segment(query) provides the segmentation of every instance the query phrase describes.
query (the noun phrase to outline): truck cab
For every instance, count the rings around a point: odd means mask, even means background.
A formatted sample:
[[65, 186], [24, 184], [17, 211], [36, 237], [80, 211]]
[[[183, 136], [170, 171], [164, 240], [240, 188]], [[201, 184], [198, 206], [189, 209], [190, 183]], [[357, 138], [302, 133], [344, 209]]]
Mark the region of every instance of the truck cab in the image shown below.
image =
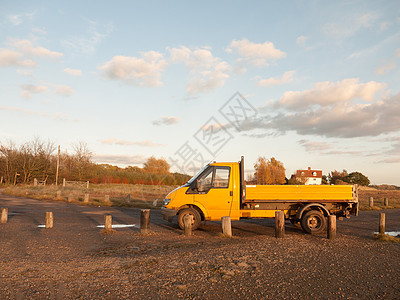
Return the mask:
[[238, 163], [212, 163], [207, 165], [197, 174], [184, 185], [169, 193], [163, 201], [162, 213], [165, 219], [169, 221], [175, 216], [178, 215], [178, 225], [183, 228], [183, 217], [188, 214], [192, 215], [194, 220], [191, 228], [197, 228], [200, 224], [202, 220], [216, 221], [225, 216], [230, 216], [232, 220], [238, 220], [240, 216], [237, 211], [239, 207], [238, 198], [239, 200], [239, 194], [237, 178], [239, 177], [239, 168]]

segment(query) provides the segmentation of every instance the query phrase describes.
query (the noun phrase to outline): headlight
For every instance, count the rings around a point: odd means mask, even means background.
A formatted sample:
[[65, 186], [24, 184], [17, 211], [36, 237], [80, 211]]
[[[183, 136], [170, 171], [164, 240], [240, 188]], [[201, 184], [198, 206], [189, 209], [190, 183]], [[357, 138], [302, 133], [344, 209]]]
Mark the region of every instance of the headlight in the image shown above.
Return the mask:
[[168, 199], [164, 199], [163, 202], [163, 206], [166, 206], [170, 203], [171, 199], [167, 198]]

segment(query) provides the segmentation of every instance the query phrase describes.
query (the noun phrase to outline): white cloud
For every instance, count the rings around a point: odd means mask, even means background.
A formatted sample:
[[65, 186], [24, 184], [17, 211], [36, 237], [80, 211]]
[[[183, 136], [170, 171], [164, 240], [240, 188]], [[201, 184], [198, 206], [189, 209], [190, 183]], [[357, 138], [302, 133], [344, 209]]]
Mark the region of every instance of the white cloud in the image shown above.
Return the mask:
[[384, 65], [378, 67], [375, 72], [376, 75], [381, 75], [385, 74], [396, 67], [396, 63], [394, 61], [390, 61], [390, 62]]
[[10, 14], [6, 16], [6, 18], [12, 25], [16, 26], [21, 25], [24, 21], [26, 19], [31, 19], [35, 16], [36, 12], [32, 12], [32, 13], [13, 14]]
[[177, 123], [181, 120], [177, 117], [173, 116], [164, 116], [166, 117], [161, 117], [161, 118], [152, 122], [153, 125], [172, 125]]
[[268, 41], [263, 43], [257, 43], [251, 42], [246, 39], [240, 40], [233, 40], [227, 48], [226, 51], [230, 54], [235, 48], [243, 59], [239, 59], [239, 63], [242, 62], [249, 63], [255, 66], [260, 67], [268, 66], [270, 61], [280, 59], [286, 57], [286, 53], [276, 48], [274, 44]]
[[57, 87], [55, 93], [63, 96], [68, 97], [72, 95], [75, 91], [70, 87], [65, 85], [62, 85]]
[[35, 27], [37, 28], [32, 28], [32, 31], [39, 34], [47, 34], [47, 30], [46, 32], [45, 28], [41, 28]]
[[21, 53], [16, 51], [2, 48], [0, 48], [0, 66], [5, 67], [15, 66], [26, 67], [36, 67], [36, 62], [32, 60], [28, 59], [23, 59]]
[[289, 71], [285, 72], [281, 78], [275, 77], [266, 79], [262, 79], [258, 81], [258, 86], [265, 87], [265, 86], [269, 86], [280, 85], [292, 82], [293, 81], [293, 77], [296, 72], [297, 71], [291, 70], [293, 71]]
[[210, 48], [206, 47], [194, 49], [190, 49], [184, 46], [180, 46], [182, 47], [169, 49], [171, 61], [175, 63], [183, 62], [189, 70], [191, 76], [187, 85], [186, 90], [189, 95], [193, 95], [215, 89], [224, 85], [226, 80], [229, 76], [230, 67], [229, 64], [219, 58], [213, 56]]
[[298, 38], [297, 36], [296, 43], [296, 44], [300, 46], [305, 47], [307, 41], [309, 37], [305, 36], [299, 36]]
[[306, 150], [308, 152], [319, 152], [328, 150], [333, 148], [332, 145], [329, 144], [325, 142], [315, 142], [307, 140], [300, 140], [298, 143], [303, 146]]
[[27, 85], [22, 85], [20, 86], [22, 91], [21, 93], [21, 97], [26, 99], [30, 99], [32, 96], [32, 94], [37, 94], [42, 93], [47, 91], [49, 89], [45, 86], [37, 86], [29, 84], [25, 84]]
[[65, 68], [63, 71], [68, 74], [70, 75], [77, 76], [82, 76], [82, 71], [78, 69]]
[[353, 99], [359, 98], [366, 101], [373, 101], [377, 93], [385, 89], [387, 85], [384, 83], [380, 83], [373, 81], [365, 83], [359, 83], [359, 79], [355, 78], [350, 78], [335, 83], [330, 81], [316, 83], [314, 87], [308, 90], [302, 91], [291, 91], [285, 92], [282, 98], [278, 101], [278, 105], [294, 109], [302, 109], [307, 106], [314, 105], [328, 106], [336, 103], [347, 102]]
[[353, 36], [358, 32], [363, 29], [368, 28], [372, 28], [378, 18], [377, 14], [370, 12], [372, 13], [367, 13], [360, 15], [360, 14], [352, 16], [346, 16], [346, 18], [336, 23], [325, 24], [322, 28], [322, 32], [331, 37], [338, 39], [344, 39], [349, 38]]
[[59, 58], [63, 56], [63, 54], [58, 52], [52, 51], [43, 47], [39, 46], [35, 47], [31, 41], [27, 40], [10, 39], [7, 43], [7, 45], [17, 49], [23, 53], [28, 56], [39, 57], [43, 57], [53, 59]]
[[146, 162], [147, 158], [141, 155], [133, 155], [135, 156], [129, 155], [96, 155], [93, 157], [93, 161], [97, 163], [110, 164], [115, 164], [120, 166], [137, 165], [144, 164], [142, 163]]
[[393, 69], [397, 68], [396, 67], [396, 62], [395, 62], [397, 58], [400, 58], [400, 49], [397, 49], [394, 53], [392, 58], [389, 60], [384, 64], [380, 66], [376, 69], [375, 74], [380, 75], [386, 74], [387, 73]]
[[302, 110], [298, 109], [298, 112], [279, 112], [274, 115], [264, 116], [257, 124], [253, 124], [253, 128], [264, 128], [270, 130], [276, 130], [282, 133], [289, 131], [294, 131], [301, 135], [318, 135], [330, 137], [342, 137], [346, 138], [368, 136], [376, 136], [387, 133], [400, 131], [400, 94], [383, 98], [370, 104], [365, 105], [361, 104], [339, 103], [332, 106], [323, 106], [311, 108], [304, 106]]
[[94, 53], [99, 44], [109, 36], [113, 32], [114, 28], [111, 23], [103, 25], [102, 28], [99, 29], [100, 26], [96, 22], [89, 20], [88, 23], [88, 27], [85, 33], [79, 36], [72, 37], [68, 39], [61, 42], [62, 45], [69, 48], [72, 51], [83, 53], [88, 55]]
[[27, 71], [28, 70], [22, 70], [18, 69], [16, 72], [21, 75], [31, 77], [33, 77], [33, 74], [31, 70]]
[[21, 114], [34, 116], [42, 118], [43, 117], [48, 118], [54, 120], [69, 121], [69, 119], [68, 115], [61, 113], [54, 113], [50, 114], [48, 113], [30, 110], [27, 110], [22, 108], [16, 107], [0, 106], [0, 110], [2, 110], [12, 112], [21, 113]]
[[122, 56], [115, 56], [109, 61], [100, 66], [99, 69], [107, 79], [121, 80], [131, 85], [153, 87], [162, 85], [161, 79], [161, 75], [168, 63], [164, 59], [161, 53], [155, 51], [141, 52], [141, 58]]
[[108, 145], [115, 145], [130, 146], [135, 145], [133, 146], [152, 147], [157, 147], [162, 145], [160, 144], [158, 144], [151, 141], [150, 140], [138, 141], [118, 140], [114, 138], [109, 138], [111, 139], [101, 140], [99, 141], [100, 143]]

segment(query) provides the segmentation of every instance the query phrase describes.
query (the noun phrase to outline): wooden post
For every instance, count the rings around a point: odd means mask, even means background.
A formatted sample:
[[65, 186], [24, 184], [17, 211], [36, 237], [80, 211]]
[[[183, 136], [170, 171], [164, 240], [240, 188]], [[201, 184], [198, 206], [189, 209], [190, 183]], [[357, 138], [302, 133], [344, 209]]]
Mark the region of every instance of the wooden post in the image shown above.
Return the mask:
[[389, 206], [389, 203], [388, 198], [384, 198], [384, 206]]
[[228, 216], [224, 216], [226, 217], [222, 217], [221, 222], [222, 220], [222, 231], [223, 235], [229, 238], [233, 237], [232, 236], [231, 222], [231, 218]]
[[37, 178], [34, 178], [34, 186], [36, 187], [38, 184]]
[[150, 209], [143, 209], [141, 210], [140, 227], [140, 231], [142, 234], [146, 234], [149, 232], [150, 214]]
[[53, 213], [51, 212], [46, 212], [46, 216], [45, 227], [47, 229], [53, 228]]
[[191, 236], [192, 234], [192, 230], [193, 216], [191, 215], [185, 215], [183, 219], [184, 223], [184, 232], [185, 236]]
[[375, 206], [374, 205], [373, 197], [369, 197], [369, 206], [371, 207]]
[[68, 202], [73, 202], [73, 197], [74, 196], [70, 195], [68, 197]]
[[331, 240], [335, 239], [336, 237], [336, 216], [334, 215], [329, 215], [328, 218], [328, 225], [327, 238]]
[[86, 188], [89, 189], [89, 181], [87, 181]]
[[109, 204], [110, 202], [110, 195], [105, 195], [105, 201], [104, 199], [105, 203]]
[[285, 233], [285, 227], [284, 212], [282, 211], [276, 211], [275, 214], [275, 222], [276, 220], [275, 229], [275, 234], [276, 238], [283, 238]]
[[385, 234], [385, 213], [380, 213], [379, 226], [379, 234]]
[[57, 199], [61, 199], [61, 191], [59, 191], [61, 190], [57, 191]]
[[105, 230], [108, 231], [112, 231], [112, 215], [106, 215], [104, 216], [105, 224]]
[[89, 202], [89, 198], [90, 196], [87, 192], [84, 197], [84, 203], [88, 203]]
[[6, 224], [8, 219], [8, 208], [1, 208], [1, 212], [0, 223], [2, 224]]
[[67, 179], [63, 178], [63, 187], [67, 186], [66, 185], [66, 180]]
[[2, 184], [3, 180], [3, 176], [1, 176], [0, 180], [0, 184]]

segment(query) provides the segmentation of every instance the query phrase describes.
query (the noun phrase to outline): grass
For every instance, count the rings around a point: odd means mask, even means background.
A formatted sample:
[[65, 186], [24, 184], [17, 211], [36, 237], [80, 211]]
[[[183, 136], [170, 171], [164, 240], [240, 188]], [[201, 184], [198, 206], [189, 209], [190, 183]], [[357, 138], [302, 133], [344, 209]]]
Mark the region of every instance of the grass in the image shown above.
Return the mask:
[[[373, 188], [367, 187], [359, 187], [359, 201], [361, 210], [378, 210], [385, 209], [400, 208], [400, 190], [381, 190]], [[369, 198], [373, 196], [373, 207], [369, 207]], [[384, 198], [388, 198], [389, 205], [387, 206], [384, 205]]]
[[374, 239], [382, 241], [397, 243], [400, 243], [400, 239], [399, 237], [395, 237], [387, 234], [374, 234]]
[[[22, 197], [27, 197], [40, 200], [44, 200], [65, 201], [78, 203], [84, 205], [111, 206], [118, 206], [144, 208], [154, 208], [153, 201], [157, 199], [157, 205], [154, 207], [161, 207], [163, 198], [172, 190], [177, 186], [132, 185], [124, 184], [91, 184], [88, 190], [86, 187], [73, 185], [64, 187], [51, 185], [47, 186], [37, 186], [27, 185], [9, 186], [4, 188], [2, 193]], [[89, 202], [84, 202], [85, 194], [89, 194]], [[105, 195], [110, 195], [110, 202], [105, 201]], [[59, 198], [57, 193], [60, 193]]]

